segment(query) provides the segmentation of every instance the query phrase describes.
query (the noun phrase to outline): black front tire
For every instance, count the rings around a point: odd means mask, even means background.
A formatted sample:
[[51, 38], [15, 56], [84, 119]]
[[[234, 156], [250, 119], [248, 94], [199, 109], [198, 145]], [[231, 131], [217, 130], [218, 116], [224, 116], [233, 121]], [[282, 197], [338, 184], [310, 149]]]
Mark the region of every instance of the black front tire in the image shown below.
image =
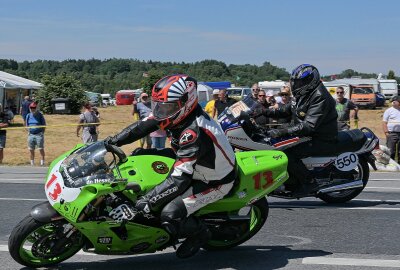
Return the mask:
[[[32, 216], [28, 215], [13, 229], [9, 238], [8, 245], [10, 254], [14, 260], [22, 265], [34, 268], [51, 266], [59, 263], [69, 258], [78, 252], [83, 246], [82, 236], [79, 231], [74, 239], [79, 241], [73, 242], [66, 242], [61, 252], [59, 252], [53, 256], [49, 250], [49, 254], [44, 254], [43, 249], [47, 248], [44, 243], [47, 241], [53, 241], [52, 238], [55, 232], [59, 226], [67, 223], [63, 220], [59, 221], [54, 221], [46, 223], [35, 220]], [[34, 250], [35, 245], [39, 251], [39, 252]], [[38, 255], [40, 253], [44, 256]]]

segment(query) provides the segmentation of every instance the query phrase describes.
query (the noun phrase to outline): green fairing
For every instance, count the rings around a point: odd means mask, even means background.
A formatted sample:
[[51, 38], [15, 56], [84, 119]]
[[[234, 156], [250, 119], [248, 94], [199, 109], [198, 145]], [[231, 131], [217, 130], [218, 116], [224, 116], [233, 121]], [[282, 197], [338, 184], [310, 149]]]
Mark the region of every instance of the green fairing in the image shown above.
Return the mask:
[[[165, 179], [173, 168], [174, 160], [166, 157], [146, 155], [128, 157], [127, 162], [118, 165], [121, 177], [115, 168], [113, 173], [117, 179], [113, 183], [90, 184], [83, 186], [78, 196], [74, 201], [54, 204], [53, 207], [70, 223], [75, 227], [90, 241], [94, 248], [94, 252], [104, 254], [137, 253], [144, 253], [153, 252], [170, 245], [168, 233], [160, 228], [129, 222], [125, 225], [127, 239], [122, 239], [115, 233], [122, 225], [112, 220], [82, 221], [78, 220], [87, 209], [87, 206], [101, 196], [121, 191], [133, 201], [139, 196], [144, 194]], [[287, 179], [287, 156], [281, 151], [252, 151], [236, 153], [237, 171], [238, 180], [230, 194], [223, 199], [208, 205], [198, 211], [195, 215], [200, 216], [210, 213], [234, 213], [243, 207], [252, 203], [262, 198], [284, 183]], [[52, 162], [49, 169], [49, 173], [57, 163], [82, 146], [78, 144], [74, 149], [62, 155]], [[140, 185], [141, 191], [137, 193], [125, 189], [128, 182], [134, 182]], [[252, 211], [251, 222], [256, 222], [254, 213], [260, 214]], [[215, 242], [217, 247], [224, 243]], [[102, 240], [100, 239], [112, 239], [112, 242]], [[251, 224], [250, 231], [255, 226]]]

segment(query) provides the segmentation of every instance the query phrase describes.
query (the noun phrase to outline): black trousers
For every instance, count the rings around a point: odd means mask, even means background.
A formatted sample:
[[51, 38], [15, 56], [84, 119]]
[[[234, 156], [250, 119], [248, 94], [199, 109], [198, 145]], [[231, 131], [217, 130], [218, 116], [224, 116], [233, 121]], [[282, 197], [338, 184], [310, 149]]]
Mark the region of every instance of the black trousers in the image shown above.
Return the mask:
[[288, 167], [289, 179], [286, 185], [287, 185], [288, 189], [292, 189], [300, 184], [305, 185], [311, 182], [312, 179], [309, 171], [300, 159], [312, 156], [324, 156], [331, 155], [335, 152], [336, 144], [336, 140], [328, 141], [324, 141], [317, 139], [311, 139], [313, 140], [299, 144], [284, 151], [288, 158]]
[[[397, 162], [400, 162], [400, 132], [391, 132], [387, 135], [386, 140], [387, 138], [387, 146], [390, 150], [390, 157]], [[395, 160], [396, 154], [396, 150], [397, 152], [397, 154], [398, 160]]]

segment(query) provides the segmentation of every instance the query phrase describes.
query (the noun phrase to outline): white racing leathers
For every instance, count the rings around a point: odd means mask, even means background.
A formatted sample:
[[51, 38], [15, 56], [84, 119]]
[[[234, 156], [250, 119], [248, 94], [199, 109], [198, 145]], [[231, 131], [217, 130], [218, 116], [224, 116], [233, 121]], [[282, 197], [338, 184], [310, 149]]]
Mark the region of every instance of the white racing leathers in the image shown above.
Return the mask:
[[[183, 124], [167, 131], [171, 139], [171, 146], [176, 154], [176, 160], [174, 166], [166, 180], [161, 183], [148, 192], [140, 201], [148, 204], [151, 210], [160, 209], [176, 198], [180, 201], [178, 196], [182, 199], [186, 209], [186, 217], [206, 205], [221, 199], [231, 190], [235, 177], [235, 157], [234, 152], [220, 126], [212, 119], [198, 106], [188, 117]], [[130, 143], [151, 132], [158, 129], [158, 122], [150, 117], [128, 127], [119, 134], [115, 136], [112, 140], [118, 146]], [[176, 206], [166, 212], [173, 212], [177, 211]]]

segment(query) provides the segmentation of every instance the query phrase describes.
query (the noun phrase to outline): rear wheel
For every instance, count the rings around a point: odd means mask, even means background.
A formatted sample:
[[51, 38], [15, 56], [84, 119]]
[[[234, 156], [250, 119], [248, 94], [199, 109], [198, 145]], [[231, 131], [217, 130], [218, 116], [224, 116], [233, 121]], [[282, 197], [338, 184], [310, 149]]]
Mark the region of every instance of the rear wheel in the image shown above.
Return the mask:
[[23, 265], [36, 268], [53, 265], [68, 259], [79, 251], [83, 245], [83, 237], [79, 231], [74, 232], [69, 238], [65, 238], [63, 232], [68, 224], [65, 220], [55, 221], [45, 223], [37, 221], [29, 215], [20, 222], [13, 230], [10, 236], [8, 244], [10, 254], [14, 260]]
[[351, 200], [360, 194], [366, 185], [368, 181], [369, 177], [369, 167], [367, 161], [364, 159], [360, 158], [359, 163], [356, 170], [358, 174], [358, 175], [357, 179], [361, 179], [363, 182], [363, 187], [361, 188], [349, 190], [345, 190], [336, 192], [326, 193], [322, 193], [318, 195], [318, 198], [328, 203], [343, 203]]
[[269, 209], [267, 199], [263, 197], [249, 206], [242, 209], [235, 214], [237, 218], [232, 218], [222, 222], [211, 222], [209, 223], [205, 220], [212, 233], [212, 238], [203, 248], [207, 250], [225, 250], [239, 245], [245, 242], [251, 238], [262, 228], [268, 217]]

